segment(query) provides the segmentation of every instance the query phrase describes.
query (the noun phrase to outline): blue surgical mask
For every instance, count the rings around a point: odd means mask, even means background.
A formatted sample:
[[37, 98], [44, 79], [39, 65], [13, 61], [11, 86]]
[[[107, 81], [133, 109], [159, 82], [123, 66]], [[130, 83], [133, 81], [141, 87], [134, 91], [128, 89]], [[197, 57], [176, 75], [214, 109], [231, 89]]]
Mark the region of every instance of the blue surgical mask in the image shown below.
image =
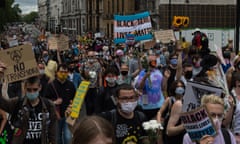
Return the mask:
[[38, 92], [31, 93], [27, 92], [26, 95], [29, 100], [34, 100], [39, 96], [39, 92], [37, 91]]
[[183, 87], [177, 87], [175, 91], [175, 94], [182, 95], [184, 94], [185, 90]]
[[173, 65], [177, 65], [177, 59], [175, 58], [171, 59], [170, 58], [170, 63]]

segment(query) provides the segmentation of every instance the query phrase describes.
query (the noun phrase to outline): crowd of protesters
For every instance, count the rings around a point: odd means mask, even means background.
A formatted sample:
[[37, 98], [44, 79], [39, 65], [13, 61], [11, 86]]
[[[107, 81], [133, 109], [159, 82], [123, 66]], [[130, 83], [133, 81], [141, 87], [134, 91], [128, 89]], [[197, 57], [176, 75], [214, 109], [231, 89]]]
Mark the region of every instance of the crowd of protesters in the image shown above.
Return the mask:
[[[48, 115], [44, 115], [46, 124], [42, 123], [36, 136], [30, 135], [34, 128], [30, 126], [22, 132], [12, 133], [8, 140], [16, 143], [20, 135], [22, 143], [46, 143], [69, 144], [73, 140], [73, 144], [90, 141], [81, 135], [80, 129], [84, 130], [88, 128], [84, 123], [88, 124], [89, 128], [94, 125], [100, 132], [105, 134], [104, 130], [98, 122], [102, 121], [105, 125], [110, 126], [104, 120], [88, 116], [97, 115], [106, 119], [111, 122], [112, 126], [115, 136], [113, 139], [111, 133], [104, 136], [110, 139], [111, 143], [123, 144], [134, 143], [138, 144], [143, 143], [149, 143], [146, 132], [142, 126], [142, 122], [155, 119], [162, 124], [164, 128], [158, 138], [158, 144], [171, 144], [194, 143], [190, 139], [181, 121], [180, 116], [182, 111], [183, 99], [188, 81], [195, 81], [218, 87], [216, 80], [214, 70], [219, 64], [224, 71], [226, 78], [227, 89], [230, 95], [229, 97], [226, 92], [221, 98], [212, 94], [207, 98], [202, 99], [202, 105], [206, 105], [208, 109], [212, 112], [210, 115], [218, 129], [218, 136], [206, 136], [196, 143], [205, 144], [211, 144], [228, 143], [220, 127], [228, 130], [232, 144], [240, 143], [240, 113], [239, 115], [240, 107], [238, 99], [240, 99], [240, 56], [234, 54], [232, 41], [229, 41], [228, 45], [222, 48], [222, 58], [214, 52], [209, 49], [207, 36], [199, 30], [194, 32], [192, 43], [187, 46], [185, 41], [181, 40], [164, 44], [157, 40], [154, 46], [150, 48], [146, 48], [143, 43], [137, 41], [134, 45], [120, 44], [115, 45], [110, 39], [105, 37], [97, 38], [93, 38], [91, 34], [80, 38], [74, 38], [69, 41], [69, 49], [62, 51], [49, 49], [48, 44], [48, 37], [42, 29], [41, 35], [32, 45], [40, 75], [26, 81], [22, 81], [11, 83], [1, 83], [1, 87], [2, 91], [1, 95], [0, 108], [4, 110], [0, 113], [2, 117], [0, 131], [3, 135], [5, 125], [9, 125], [5, 111], [11, 115], [18, 113], [14, 106], [5, 106], [11, 103], [15, 106], [20, 101], [22, 97], [26, 96], [22, 103], [28, 103], [29, 110], [27, 115], [22, 117], [29, 119], [29, 123], [43, 121], [43, 118], [36, 118], [36, 114], [48, 113]], [[91, 82], [79, 115], [80, 123], [71, 128], [66, 121], [74, 97], [79, 85], [84, 80]], [[0, 71], [2, 75], [7, 67], [0, 60]], [[4, 39], [1, 43], [1, 49], [10, 48]], [[17, 96], [19, 100], [11, 100]], [[55, 110], [57, 112], [52, 112], [53, 105]], [[11, 99], [6, 101], [2, 101], [2, 99]], [[46, 108], [47, 112], [40, 110]], [[49, 125], [48, 121], [55, 124]], [[220, 111], [216, 110], [220, 106]], [[25, 119], [24, 124], [27, 123]]]

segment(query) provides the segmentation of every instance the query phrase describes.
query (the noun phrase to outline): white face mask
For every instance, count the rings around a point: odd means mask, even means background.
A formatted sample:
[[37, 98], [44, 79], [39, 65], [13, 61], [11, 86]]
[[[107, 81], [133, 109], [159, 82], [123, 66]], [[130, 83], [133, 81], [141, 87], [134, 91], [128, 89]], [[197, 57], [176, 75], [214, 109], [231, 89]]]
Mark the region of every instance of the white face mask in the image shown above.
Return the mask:
[[45, 72], [45, 70], [44, 69], [40, 69], [39, 72], [40, 74], [44, 74]]
[[130, 113], [134, 111], [137, 105], [137, 101], [133, 102], [131, 102], [121, 103], [121, 111], [123, 111], [125, 113]]
[[213, 122], [215, 125], [217, 130], [221, 129], [222, 120], [218, 118], [213, 118]]

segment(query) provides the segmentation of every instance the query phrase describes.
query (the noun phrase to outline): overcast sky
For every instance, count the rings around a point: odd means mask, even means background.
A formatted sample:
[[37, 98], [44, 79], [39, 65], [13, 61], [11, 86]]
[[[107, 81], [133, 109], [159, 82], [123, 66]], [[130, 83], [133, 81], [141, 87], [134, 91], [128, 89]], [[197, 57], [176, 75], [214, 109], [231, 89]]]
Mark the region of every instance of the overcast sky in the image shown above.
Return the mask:
[[15, 3], [18, 3], [20, 7], [21, 11], [22, 9], [22, 14], [26, 14], [32, 12], [33, 11], [37, 11], [38, 10], [37, 1], [38, 0], [15, 0]]

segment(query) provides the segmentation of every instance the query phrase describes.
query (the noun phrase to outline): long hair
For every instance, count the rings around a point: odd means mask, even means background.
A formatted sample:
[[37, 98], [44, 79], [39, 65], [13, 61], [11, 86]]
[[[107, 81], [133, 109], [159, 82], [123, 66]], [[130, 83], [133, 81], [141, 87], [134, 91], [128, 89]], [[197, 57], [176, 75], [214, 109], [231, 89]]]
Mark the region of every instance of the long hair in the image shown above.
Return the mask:
[[115, 144], [115, 138], [113, 126], [108, 121], [101, 117], [97, 116], [87, 116], [83, 118], [77, 126], [73, 133], [72, 144], [87, 144], [97, 137], [98, 136], [100, 135], [101, 136], [112, 139], [113, 143], [111, 144]]

